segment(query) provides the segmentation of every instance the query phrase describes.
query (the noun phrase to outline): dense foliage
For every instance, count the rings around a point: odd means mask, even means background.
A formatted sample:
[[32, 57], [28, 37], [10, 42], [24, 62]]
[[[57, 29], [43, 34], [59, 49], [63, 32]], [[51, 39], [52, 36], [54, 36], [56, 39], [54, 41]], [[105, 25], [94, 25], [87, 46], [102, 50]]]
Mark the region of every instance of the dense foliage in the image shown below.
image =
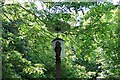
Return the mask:
[[[38, 10], [34, 2], [27, 2], [23, 4], [18, 3], [10, 4], [3, 4], [1, 7], [2, 11], [2, 15], [0, 15], [2, 20], [2, 38], [0, 38], [0, 39], [2, 43], [2, 70], [3, 79], [8, 78], [19, 78], [23, 79], [32, 78], [49, 78], [53, 79], [55, 76], [55, 62], [52, 49], [51, 42], [56, 36], [56, 33], [54, 33], [50, 31], [48, 31], [48, 27], [54, 27], [54, 23], [55, 24], [61, 25], [56, 21], [60, 21], [59, 20], [67, 22], [71, 25], [69, 30], [66, 31], [59, 35], [59, 37], [65, 40], [65, 56], [63, 60], [62, 58], [62, 78], [94, 78], [99, 77], [108, 78], [112, 77], [120, 79], [120, 58], [119, 54], [120, 52], [119, 48], [120, 46], [119, 41], [120, 32], [119, 34], [120, 29], [119, 24], [120, 20], [118, 16], [119, 16], [119, 8], [116, 4], [116, 6], [111, 3], [105, 3], [107, 2], [101, 3], [98, 2], [94, 3], [74, 2], [54, 3], [43, 3], [47, 8], [48, 9], [44, 9]], [[90, 10], [86, 13], [84, 12], [85, 8]], [[76, 22], [80, 24], [76, 26], [74, 24]], [[79, 14], [80, 10], [83, 14]], [[80, 16], [79, 20], [76, 19]]]

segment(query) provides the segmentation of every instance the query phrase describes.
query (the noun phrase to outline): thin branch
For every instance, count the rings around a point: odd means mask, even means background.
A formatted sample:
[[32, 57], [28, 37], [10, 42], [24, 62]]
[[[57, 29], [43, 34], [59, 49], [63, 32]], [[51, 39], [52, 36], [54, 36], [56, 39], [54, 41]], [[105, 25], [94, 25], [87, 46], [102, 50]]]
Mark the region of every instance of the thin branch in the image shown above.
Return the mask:
[[4, 17], [5, 16], [12, 24], [13, 22], [7, 15], [3, 13]]
[[[20, 5], [19, 5], [21, 8], [30, 13], [40, 20], [40, 21], [44, 23], [42, 20], [43, 19], [41, 19], [35, 14], [29, 10], [28, 10], [22, 6]], [[41, 28], [42, 30], [48, 33], [52, 36], [55, 36], [49, 32], [48, 32]], [[36, 20], [36, 21], [38, 24], [40, 23]]]
[[41, 19], [35, 14], [29, 10], [27, 10], [27, 9], [20, 5], [17, 6], [19, 6], [26, 11], [30, 13], [40, 20], [42, 22], [43, 22], [42, 19]]
[[81, 9], [83, 16], [85, 14], [83, 9]]

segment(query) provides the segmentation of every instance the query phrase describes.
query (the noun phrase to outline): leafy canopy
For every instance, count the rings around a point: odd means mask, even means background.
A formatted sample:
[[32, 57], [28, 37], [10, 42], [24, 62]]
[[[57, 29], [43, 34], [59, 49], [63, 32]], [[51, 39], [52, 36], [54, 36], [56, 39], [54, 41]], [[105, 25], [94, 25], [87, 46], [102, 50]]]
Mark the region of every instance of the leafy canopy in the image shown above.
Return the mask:
[[[55, 76], [55, 62], [52, 49], [51, 42], [56, 36], [56, 35], [57, 34], [50, 31], [48, 31], [49, 26], [51, 28], [62, 25], [57, 21], [61, 21], [66, 22], [70, 24], [70, 28], [65, 32], [61, 33], [59, 37], [65, 40], [65, 57], [62, 61], [62, 78], [86, 78], [103, 77], [107, 78], [112, 77], [116, 77], [114, 78], [120, 77], [120, 59], [119, 52], [120, 54], [119, 47], [119, 35], [120, 35], [119, 31], [120, 29], [118, 25], [119, 20], [118, 16], [120, 15], [118, 13], [119, 7], [114, 5], [111, 3], [103, 2], [105, 3], [93, 2], [86, 3], [84, 2], [73, 2], [43, 3], [46, 7], [46, 9], [44, 9], [38, 10], [34, 2], [26, 2], [23, 4], [18, 3], [12, 4], [5, 4], [1, 6], [2, 12], [1, 16], [2, 22], [2, 36], [0, 39], [2, 43], [2, 59], [3, 63], [2, 67], [3, 73], [3, 78], [19, 78], [23, 79], [32, 78], [54, 78]], [[77, 26], [73, 25], [77, 22], [79, 25]], [[89, 11], [85, 13], [85, 9], [89, 10]], [[80, 12], [82, 12], [81, 16]], [[64, 27], [64, 25], [60, 27]]]

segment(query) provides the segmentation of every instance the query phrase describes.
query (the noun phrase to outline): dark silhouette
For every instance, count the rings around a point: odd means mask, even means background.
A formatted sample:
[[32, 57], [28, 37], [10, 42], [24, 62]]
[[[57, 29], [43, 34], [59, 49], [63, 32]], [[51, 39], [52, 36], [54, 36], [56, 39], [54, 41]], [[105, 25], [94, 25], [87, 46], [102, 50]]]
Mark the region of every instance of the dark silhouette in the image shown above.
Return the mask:
[[60, 57], [61, 49], [61, 44], [58, 40], [55, 45], [55, 49], [54, 49], [56, 53], [56, 80], [60, 80], [61, 76], [61, 61]]

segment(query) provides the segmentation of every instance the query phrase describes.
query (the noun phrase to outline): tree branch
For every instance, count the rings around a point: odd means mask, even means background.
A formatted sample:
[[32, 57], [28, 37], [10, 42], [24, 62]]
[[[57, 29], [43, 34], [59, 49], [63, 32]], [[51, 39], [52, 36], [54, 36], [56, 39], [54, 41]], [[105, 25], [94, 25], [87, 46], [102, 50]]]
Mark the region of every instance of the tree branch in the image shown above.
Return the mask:
[[3, 14], [12, 24], [13, 22], [4, 12]]

